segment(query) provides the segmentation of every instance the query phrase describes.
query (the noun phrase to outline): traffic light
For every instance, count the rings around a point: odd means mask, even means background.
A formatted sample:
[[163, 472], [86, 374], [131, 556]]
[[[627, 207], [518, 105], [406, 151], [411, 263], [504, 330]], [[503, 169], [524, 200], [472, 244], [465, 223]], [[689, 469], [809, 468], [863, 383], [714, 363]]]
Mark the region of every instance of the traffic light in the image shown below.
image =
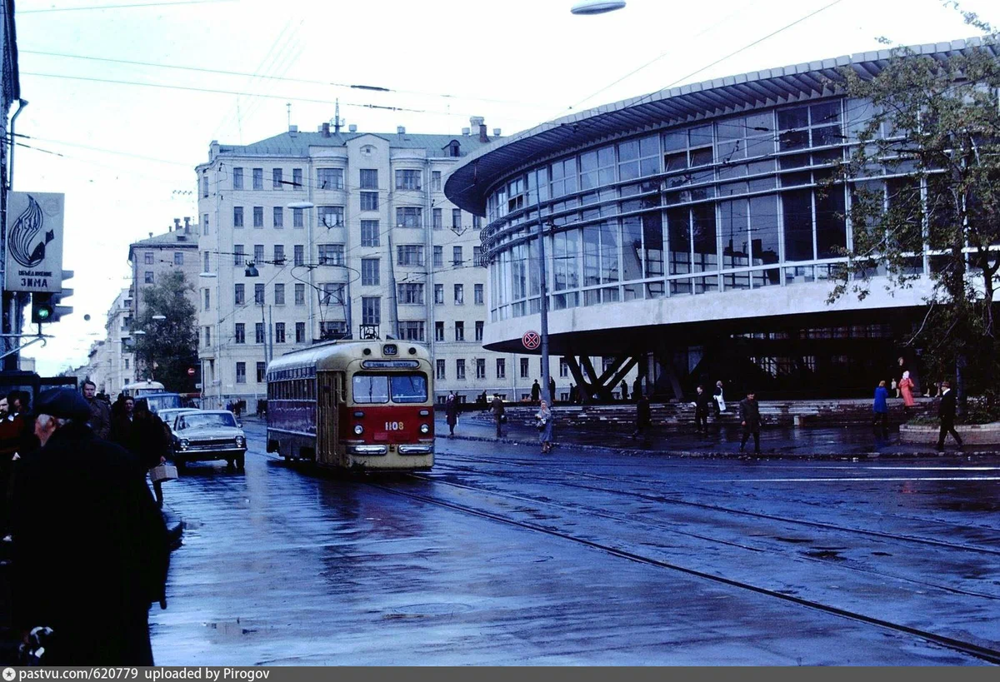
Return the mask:
[[53, 300], [54, 294], [50, 293], [37, 292], [32, 294], [32, 305], [31, 322], [36, 324], [47, 323], [51, 321], [54, 313], [55, 305]]
[[[50, 321], [57, 322], [64, 316], [71, 314], [73, 311], [73, 306], [61, 305], [64, 299], [73, 296], [73, 289], [63, 287], [61, 291], [52, 295], [52, 301], [53, 309]], [[69, 279], [73, 278], [74, 272], [70, 270], [62, 270], [62, 280], [64, 284]]]

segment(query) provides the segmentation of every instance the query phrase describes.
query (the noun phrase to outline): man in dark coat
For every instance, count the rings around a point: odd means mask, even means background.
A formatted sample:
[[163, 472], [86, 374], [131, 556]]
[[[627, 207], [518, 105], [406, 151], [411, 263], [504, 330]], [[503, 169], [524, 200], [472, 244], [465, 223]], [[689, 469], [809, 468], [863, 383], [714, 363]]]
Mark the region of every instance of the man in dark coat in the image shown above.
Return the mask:
[[499, 394], [495, 394], [491, 405], [491, 409], [494, 416], [496, 427], [496, 436], [498, 439], [502, 437], [502, 424], [504, 420], [504, 416], [505, 410], [503, 401]]
[[959, 448], [963, 448], [963, 443], [961, 438], [954, 427], [957, 409], [955, 392], [951, 388], [949, 380], [941, 383], [942, 389], [942, 396], [940, 401], [939, 410], [940, 426], [938, 443], [936, 449], [942, 452], [947, 434], [949, 433], [953, 436], [957, 443]]
[[148, 610], [152, 601], [164, 602], [164, 589], [169, 559], [168, 539], [164, 522], [144, 482], [145, 468], [129, 453], [115, 444], [96, 438], [87, 424], [91, 414], [89, 404], [75, 389], [59, 388], [43, 392], [36, 406], [35, 431], [43, 447], [23, 459], [15, 490], [13, 527], [15, 590], [12, 601], [14, 623], [23, 633], [37, 626], [48, 626], [54, 631], [43, 658], [44, 665], [153, 665], [148, 628]]
[[714, 402], [711, 396], [705, 392], [703, 386], [699, 385], [696, 390], [695, 404], [696, 430], [700, 433], [708, 434], [708, 420], [710, 409], [710, 402]]
[[536, 379], [531, 387], [530, 392], [532, 402], [539, 402], [541, 393], [541, 388], [539, 383], [537, 379]]
[[96, 397], [96, 385], [93, 381], [85, 380], [82, 386], [82, 392], [90, 407], [91, 412], [91, 416], [88, 423], [94, 432], [99, 438], [108, 439], [110, 432], [111, 425], [110, 420], [110, 409], [103, 399]]
[[453, 390], [447, 397], [445, 408], [447, 423], [449, 427], [449, 437], [454, 437], [454, 429], [457, 423], [459, 408], [459, 401]]
[[637, 426], [635, 431], [632, 435], [633, 440], [641, 435], [645, 439], [647, 433], [651, 425], [651, 408], [648, 396], [643, 394], [639, 396], [637, 404]]
[[759, 405], [755, 398], [755, 392], [750, 391], [745, 399], [740, 402], [739, 407], [739, 413], [742, 429], [742, 437], [740, 447], [740, 453], [744, 452], [745, 446], [750, 436], [753, 436], [755, 448], [754, 454], [761, 455], [760, 446], [760, 436], [761, 418], [759, 409]]

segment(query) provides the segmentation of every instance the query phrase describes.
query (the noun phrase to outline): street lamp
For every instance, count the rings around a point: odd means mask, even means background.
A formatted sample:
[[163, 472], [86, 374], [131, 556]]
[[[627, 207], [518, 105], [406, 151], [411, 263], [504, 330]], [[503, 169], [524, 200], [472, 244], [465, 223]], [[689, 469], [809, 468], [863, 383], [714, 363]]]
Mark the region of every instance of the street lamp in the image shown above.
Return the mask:
[[573, 5], [570, 12], [576, 15], [591, 15], [607, 13], [624, 8], [627, 3], [623, 0], [581, 0]]

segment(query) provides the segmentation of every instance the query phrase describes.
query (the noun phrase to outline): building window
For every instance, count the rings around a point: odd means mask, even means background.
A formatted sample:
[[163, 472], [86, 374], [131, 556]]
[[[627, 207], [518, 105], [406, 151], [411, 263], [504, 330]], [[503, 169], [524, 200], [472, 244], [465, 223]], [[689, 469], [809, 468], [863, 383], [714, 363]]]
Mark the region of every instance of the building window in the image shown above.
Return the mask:
[[424, 341], [424, 321], [404, 321], [399, 323], [399, 338], [403, 340], [420, 342]]
[[264, 260], [264, 245], [258, 244], [254, 246], [254, 259], [255, 263], [262, 264]]
[[233, 220], [233, 224], [234, 228], [240, 228], [244, 227], [244, 221], [243, 206], [234, 206]]
[[380, 259], [364, 258], [361, 261], [361, 282], [362, 286], [379, 286], [380, 282]]
[[244, 189], [244, 176], [243, 171], [245, 170], [241, 167], [233, 168], [232, 183], [232, 190], [240, 190]]
[[210, 289], [203, 289], [204, 297], [204, 310], [209, 310], [211, 306], [210, 305]]
[[344, 244], [320, 244], [318, 247], [320, 265], [344, 265]]
[[266, 369], [266, 364], [263, 362], [256, 362], [256, 379], [257, 383], [262, 383], [265, 381]]
[[380, 325], [381, 320], [380, 309], [381, 297], [362, 297], [362, 324], [369, 325]]
[[273, 245], [273, 260], [276, 265], [283, 265], [285, 260], [284, 246], [280, 244]]
[[441, 171], [432, 171], [432, 191], [442, 191], [442, 175]]
[[236, 362], [236, 384], [246, 384], [246, 362]]
[[436, 362], [436, 379], [441, 380], [446, 380], [446, 361], [439, 358]]
[[399, 245], [397, 248], [397, 264], [401, 266], [424, 266], [424, 251], [422, 245]]
[[377, 211], [379, 208], [379, 196], [378, 192], [362, 191], [360, 194], [360, 210], [365, 211]]
[[529, 358], [520, 358], [520, 378], [525, 379], [529, 378]]
[[299, 208], [292, 208], [293, 218], [293, 228], [303, 228], [304, 226], [303, 209]]
[[443, 214], [442, 209], [438, 208], [433, 208], [432, 213], [433, 229], [443, 229]]
[[304, 266], [304, 245], [293, 245], [293, 264], [296, 266]]
[[234, 305], [240, 306], [245, 304], [245, 285], [242, 283], [235, 284], [234, 299]]
[[465, 359], [456, 359], [456, 379], [464, 381], [466, 379], [465, 364]]
[[463, 263], [463, 250], [461, 246], [453, 246], [453, 254], [452, 263], [453, 267], [461, 267]]
[[484, 305], [484, 284], [474, 284], [474, 305]]
[[465, 340], [464, 335], [464, 321], [455, 321], [455, 341], [460, 342]]
[[207, 176], [203, 176], [201, 180], [202, 195], [203, 199], [209, 197], [209, 180]]
[[273, 168], [272, 171], [272, 189], [279, 190], [283, 190], [283, 180], [282, 178], [283, 172], [281, 168]]
[[263, 207], [255, 206], [253, 209], [253, 228], [263, 228], [264, 224], [264, 214]]
[[420, 170], [410, 170], [395, 170], [395, 177], [396, 181], [395, 186], [395, 190], [412, 190], [419, 191], [421, 188], [421, 176], [422, 174]]
[[150, 265], [154, 264], [154, 256], [153, 252], [144, 252], [144, 264]]
[[439, 342], [443, 342], [445, 339], [445, 326], [443, 321], [435, 321], [435, 341]]
[[234, 245], [233, 260], [234, 266], [240, 266], [244, 265], [245, 259], [244, 245], [238, 244]]
[[419, 207], [396, 207], [396, 226], [402, 228], [422, 228], [422, 209]]
[[483, 341], [484, 329], [484, 321], [475, 321], [475, 341], [479, 342]]
[[477, 215], [473, 215], [472, 220], [474, 230], [481, 230], [482, 226], [482, 221], [481, 217]]
[[[204, 327], [205, 337], [204, 335], [205, 341], [205, 347], [211, 347], [211, 327], [209, 326]], [[125, 368], [128, 369], [128, 363], [129, 361], [126, 357], [125, 362]]]
[[285, 322], [279, 322], [275, 323], [274, 330], [274, 343], [285, 343], [286, 339], [285, 326]]
[[255, 323], [255, 343], [260, 344], [265, 344], [265, 328], [264, 323]]
[[433, 266], [438, 268], [443, 267], [443, 246], [433, 246]]
[[263, 168], [252, 168], [252, 174], [253, 190], [263, 190]]
[[361, 247], [377, 247], [380, 245], [379, 234], [379, 221], [375, 220], [361, 220]]
[[559, 365], [559, 375], [562, 379], [569, 376], [569, 365], [565, 358], [560, 358]]
[[322, 340], [332, 340], [344, 338], [347, 334], [347, 324], [343, 321], [321, 321], [320, 326], [320, 332]]
[[403, 305], [424, 305], [424, 285], [421, 283], [402, 283], [397, 285], [397, 303]]
[[319, 285], [322, 293], [320, 303], [320, 305], [326, 306], [335, 305], [342, 305], [345, 301], [345, 292], [346, 286], [342, 283], [323, 283]]
[[202, 221], [201, 230], [203, 236], [209, 236], [209, 214], [205, 213], [202, 217]]
[[301, 283], [296, 283], [294, 290], [294, 301], [295, 305], [305, 305], [305, 285]]
[[461, 209], [452, 209], [452, 229], [460, 229], [462, 226]]
[[320, 190], [344, 190], [344, 171], [340, 168], [319, 168], [317, 171], [317, 179]]
[[254, 297], [255, 305], [263, 305], [265, 302], [265, 285], [262, 283], [258, 283], [254, 285]]
[[154, 273], [151, 271], [145, 271], [144, 274], [144, 284], [154, 284]]
[[285, 285], [282, 283], [276, 283], [274, 286], [274, 305], [285, 305]]
[[305, 342], [305, 322], [295, 322], [295, 343], [301, 344]]
[[293, 183], [296, 188], [303, 188], [303, 173], [302, 169], [295, 168], [297, 169], [293, 169]]
[[496, 379], [504, 379], [506, 375], [506, 367], [505, 358], [496, 358]]
[[454, 284], [454, 305], [464, 305], [464, 284]]
[[434, 284], [434, 301], [436, 305], [442, 305], [445, 303], [444, 286], [443, 284]]
[[486, 267], [485, 263], [483, 263], [482, 254], [482, 248], [478, 246], [473, 246], [473, 266], [478, 267]]
[[319, 225], [329, 228], [338, 227], [344, 227], [344, 207], [340, 206], [318, 206], [317, 211]]
[[203, 257], [204, 263], [203, 271], [207, 273], [210, 272], [210, 253], [207, 251], [203, 253]]
[[283, 207], [277, 206], [273, 208], [273, 228], [283, 228]]
[[234, 338], [236, 344], [245, 344], [245, 323], [236, 323], [235, 326]]
[[360, 175], [359, 179], [360, 189], [379, 189], [378, 180], [378, 169], [360, 169]]
[[486, 360], [481, 358], [476, 360], [476, 379], [486, 379]]

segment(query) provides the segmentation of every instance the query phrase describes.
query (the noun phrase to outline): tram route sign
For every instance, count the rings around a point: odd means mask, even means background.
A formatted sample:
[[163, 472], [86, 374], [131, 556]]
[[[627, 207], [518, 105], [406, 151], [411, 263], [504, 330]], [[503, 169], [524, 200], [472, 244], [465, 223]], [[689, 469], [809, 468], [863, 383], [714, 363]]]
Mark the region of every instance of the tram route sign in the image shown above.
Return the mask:
[[541, 337], [536, 331], [527, 331], [522, 337], [522, 343], [525, 349], [530, 350], [534, 350], [538, 349], [541, 343]]

